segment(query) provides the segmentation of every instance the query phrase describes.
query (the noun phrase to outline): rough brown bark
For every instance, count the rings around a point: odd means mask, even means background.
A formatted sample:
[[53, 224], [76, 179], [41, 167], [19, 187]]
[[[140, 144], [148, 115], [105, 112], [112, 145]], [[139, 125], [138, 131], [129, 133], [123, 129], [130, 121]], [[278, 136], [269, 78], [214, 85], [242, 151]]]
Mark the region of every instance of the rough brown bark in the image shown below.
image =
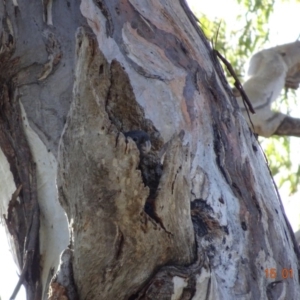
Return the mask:
[[[3, 58], [3, 66], [15, 63], [14, 70], [3, 84], [13, 87], [5, 103], [12, 103], [21, 114], [0, 114], [2, 127], [15, 123], [16, 131], [26, 133], [20, 137], [14, 134], [7, 140], [0, 133], [0, 145], [14, 175], [19, 163], [15, 158], [25, 162], [32, 168], [21, 178], [14, 177], [16, 193], [1, 206], [7, 218], [26, 221], [25, 188], [30, 189], [28, 215], [38, 212], [33, 192], [37, 181], [37, 193], [40, 215], [39, 245], [34, 252], [42, 271], [33, 278], [30, 272], [37, 264], [30, 263], [24, 280], [28, 290], [28, 299], [47, 299], [47, 292], [50, 285], [49, 299], [256, 299], [299, 299], [299, 260], [298, 249], [257, 140], [248, 127], [231, 92], [215, 55], [184, 1], [99, 1], [86, 0], [81, 3], [73, 2], [19, 3], [19, 8], [7, 3], [7, 15], [11, 16], [15, 49]], [[150, 136], [152, 151], [145, 156], [141, 155], [134, 141], [122, 134], [130, 130], [143, 130]], [[31, 231], [20, 231], [17, 222], [10, 227], [22, 236], [16, 244], [20, 258], [26, 254], [25, 240]], [[68, 247], [68, 229], [57, 204], [57, 193], [68, 218], [71, 242]], [[281, 278], [281, 269], [293, 270], [294, 276], [287, 279]], [[277, 269], [276, 278], [266, 277], [265, 270]], [[31, 38], [32, 28], [39, 28], [37, 37]], [[24, 216], [16, 209], [18, 205], [25, 209]], [[37, 178], [35, 182], [33, 161], [37, 167]], [[19, 148], [15, 146], [19, 140], [24, 141]], [[47, 189], [42, 189], [47, 182], [52, 182]], [[32, 283], [38, 283], [31, 292]], [[36, 18], [26, 18], [35, 14]]]

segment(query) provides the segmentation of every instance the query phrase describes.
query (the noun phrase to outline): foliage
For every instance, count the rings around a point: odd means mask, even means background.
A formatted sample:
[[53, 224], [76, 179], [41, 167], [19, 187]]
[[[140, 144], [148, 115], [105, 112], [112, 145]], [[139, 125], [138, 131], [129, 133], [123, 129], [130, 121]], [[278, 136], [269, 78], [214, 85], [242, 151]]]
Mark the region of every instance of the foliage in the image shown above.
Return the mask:
[[240, 77], [244, 77], [244, 67], [246, 62], [257, 49], [263, 48], [264, 44], [268, 40], [269, 34], [268, 26], [266, 25], [273, 8], [274, 0], [264, 0], [260, 1], [256, 0], [254, 2], [249, 0], [237, 0], [241, 8], [236, 18], [237, 28], [232, 29], [228, 29], [225, 23], [220, 19], [210, 20], [203, 14], [199, 14], [199, 20], [202, 28], [207, 37], [211, 40], [215, 49], [224, 54], [228, 61], [230, 61], [236, 72]]
[[[246, 63], [253, 54], [263, 48], [269, 37], [269, 32], [268, 21], [272, 13], [275, 0], [237, 0], [239, 8], [236, 18], [236, 26], [233, 28], [228, 28], [227, 24], [221, 19], [210, 20], [203, 14], [198, 14], [199, 21], [204, 32], [211, 42], [213, 47], [219, 51], [231, 64], [242, 83], [245, 76], [245, 67]], [[296, 192], [300, 182], [300, 166], [296, 166], [296, 170], [292, 167], [291, 156], [290, 137], [274, 137], [267, 139], [259, 138], [263, 148], [268, 158], [270, 169], [279, 187], [283, 186], [283, 184], [288, 183], [291, 194]], [[294, 91], [286, 91], [279, 100], [274, 105], [273, 109], [278, 110], [284, 113], [289, 113], [289, 108], [296, 102], [296, 97]], [[225, 66], [224, 69], [229, 82], [232, 86], [234, 81]]]
[[[280, 187], [287, 183], [291, 194], [297, 192], [298, 187], [299, 183], [300, 173], [300, 166], [298, 165], [295, 170], [294, 170], [290, 154], [290, 141], [288, 137], [276, 137], [278, 138], [266, 139], [262, 139], [261, 143], [270, 163], [271, 169], [275, 177], [277, 183]], [[286, 174], [283, 177], [282, 174]]]

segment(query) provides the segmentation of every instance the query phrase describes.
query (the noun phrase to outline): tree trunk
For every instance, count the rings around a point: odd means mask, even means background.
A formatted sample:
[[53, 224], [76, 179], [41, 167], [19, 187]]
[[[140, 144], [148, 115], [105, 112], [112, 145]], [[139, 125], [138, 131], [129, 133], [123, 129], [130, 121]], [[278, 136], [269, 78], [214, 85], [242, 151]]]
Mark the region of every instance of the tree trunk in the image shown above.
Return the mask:
[[[84, 0], [80, 3], [76, 1], [19, 1], [1, 2], [2, 25], [1, 32], [1, 108], [0, 115], [1, 177], [3, 182], [1, 210], [11, 237], [21, 273], [19, 284], [25, 284], [28, 299], [211, 299], [300, 299], [299, 280], [299, 250], [256, 137], [248, 127], [232, 94], [215, 55], [184, 1], [118, 1]], [[135, 139], [124, 133], [133, 130], [144, 133], [151, 138], [152, 150], [144, 155]]]

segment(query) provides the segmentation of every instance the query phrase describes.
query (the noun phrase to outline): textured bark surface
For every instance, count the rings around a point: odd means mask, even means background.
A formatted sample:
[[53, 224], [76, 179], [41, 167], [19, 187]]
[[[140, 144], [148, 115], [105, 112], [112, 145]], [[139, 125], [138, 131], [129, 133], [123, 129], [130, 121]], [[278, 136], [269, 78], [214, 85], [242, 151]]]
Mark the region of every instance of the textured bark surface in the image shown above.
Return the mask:
[[[2, 42], [2, 47], [15, 43], [13, 47], [3, 52], [2, 67], [14, 65], [10, 75], [1, 75], [1, 91], [5, 86], [12, 87], [3, 104], [12, 103], [20, 113], [11, 115], [1, 112], [0, 158], [5, 168], [0, 172], [14, 174], [18, 164], [15, 145], [22, 140], [13, 134], [5, 140], [15, 116], [16, 129], [26, 134], [20, 152], [28, 148], [29, 156], [19, 155], [28, 164], [36, 164], [37, 174], [36, 183], [41, 222], [36, 252], [41, 272], [33, 281], [29, 274], [36, 263], [26, 270], [25, 284], [35, 285], [37, 298], [47, 299], [48, 286], [50, 299], [300, 299], [298, 271], [299, 267], [299, 251], [257, 140], [247, 125], [233, 96], [214, 53], [211, 49], [184, 1], [85, 0], [80, 3], [64, 1], [19, 3], [19, 7], [13, 7], [13, 1], [2, 7], [13, 26], [3, 25], [1, 29], [8, 42]], [[25, 222], [26, 218], [15, 208], [19, 206], [26, 208], [24, 184], [29, 181], [30, 190], [34, 191], [34, 176], [26, 175], [24, 179], [13, 176], [4, 178], [13, 185], [6, 192], [1, 208], [3, 214]], [[152, 147], [151, 152], [142, 157], [134, 140], [125, 138], [123, 133], [132, 130], [142, 130], [150, 136]], [[28, 234], [13, 224], [14, 231], [22, 236], [16, 244], [20, 257], [24, 256], [24, 241]], [[281, 272], [284, 268], [293, 271], [294, 276], [284, 279]], [[265, 270], [277, 269], [275, 278], [267, 277]], [[66, 220], [57, 198], [68, 216], [71, 244]], [[18, 191], [9, 198], [9, 191]]]
[[[140, 170], [138, 170], [139, 154], [135, 145], [131, 140], [126, 142], [124, 137], [109, 119], [106, 110], [107, 96], [112, 94], [122, 98], [119, 88], [115, 89], [110, 80], [112, 74], [117, 78], [127, 77], [123, 69], [108, 64], [104, 57], [100, 54], [96, 43], [86, 35], [83, 29], [78, 32], [76, 78], [74, 89], [74, 99], [68, 118], [60, 149], [59, 184], [61, 198], [70, 220], [74, 220], [73, 226], [74, 258], [74, 273], [81, 298], [95, 299], [99, 297], [105, 299], [124, 298], [137, 291], [141, 281], [146, 281], [157, 267], [168, 263], [191, 264], [195, 252], [193, 227], [191, 222], [189, 201], [181, 201], [189, 193], [190, 187], [184, 176], [188, 171], [190, 163], [188, 150], [182, 144], [182, 138], [174, 136], [167, 150], [164, 165], [164, 169], [156, 199], [156, 205], [159, 209], [160, 223], [145, 214], [144, 207], [150, 189], [144, 186]], [[141, 129], [141, 124], [151, 120], [144, 120], [144, 114], [139, 105], [131, 99], [131, 103], [123, 102], [129, 118], [140, 112], [140, 119], [134, 120]], [[86, 278], [90, 278], [90, 284], [86, 284]], [[73, 180], [74, 175], [81, 183]]]
[[10, 164], [14, 182], [17, 187], [8, 204], [7, 213], [4, 218], [15, 252], [15, 259], [22, 268], [19, 281], [14, 294], [17, 293], [19, 287], [24, 281], [27, 291], [27, 296], [30, 298], [41, 297], [41, 287], [39, 263], [40, 259], [39, 242], [39, 227], [40, 223], [39, 208], [37, 197], [37, 181], [36, 168], [22, 124], [21, 110], [18, 101], [14, 88], [9, 89], [6, 83], [2, 83], [0, 124], [1, 128], [0, 143], [3, 152]]

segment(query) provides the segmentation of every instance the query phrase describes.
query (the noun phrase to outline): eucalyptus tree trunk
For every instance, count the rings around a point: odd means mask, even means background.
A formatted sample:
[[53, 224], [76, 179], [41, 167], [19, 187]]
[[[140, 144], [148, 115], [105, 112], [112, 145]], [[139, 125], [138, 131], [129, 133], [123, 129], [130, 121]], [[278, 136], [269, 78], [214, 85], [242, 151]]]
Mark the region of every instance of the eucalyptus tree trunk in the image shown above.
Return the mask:
[[[53, 1], [20, 1], [1, 1], [1, 108], [0, 112], [1, 206], [21, 275], [14, 297], [20, 284], [25, 284], [28, 299], [296, 299], [300, 299], [299, 280], [299, 251], [268, 169], [263, 152], [245, 121], [226, 81], [217, 59], [184, 0], [168, 1], [113, 0]], [[125, 133], [134, 130], [147, 134], [153, 147], [147, 155], [141, 152], [138, 144]]]

